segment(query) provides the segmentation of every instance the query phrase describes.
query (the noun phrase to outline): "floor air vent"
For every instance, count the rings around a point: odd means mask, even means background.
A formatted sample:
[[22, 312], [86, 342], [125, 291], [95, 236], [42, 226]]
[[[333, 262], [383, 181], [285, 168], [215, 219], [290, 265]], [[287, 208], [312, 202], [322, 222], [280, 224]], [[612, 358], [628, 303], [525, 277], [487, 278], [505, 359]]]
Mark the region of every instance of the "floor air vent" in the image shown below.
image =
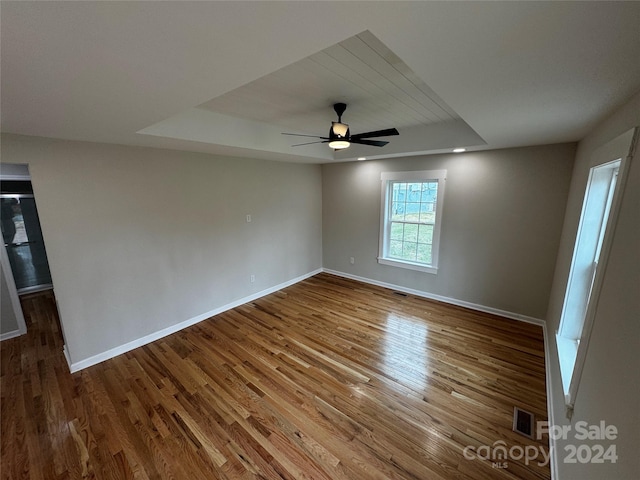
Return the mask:
[[394, 291], [393, 294], [397, 296], [405, 297], [409, 296], [406, 293], [398, 291]]
[[523, 435], [529, 438], [533, 438], [534, 422], [534, 417], [533, 413], [528, 412], [517, 407], [514, 407], [513, 430], [514, 431]]

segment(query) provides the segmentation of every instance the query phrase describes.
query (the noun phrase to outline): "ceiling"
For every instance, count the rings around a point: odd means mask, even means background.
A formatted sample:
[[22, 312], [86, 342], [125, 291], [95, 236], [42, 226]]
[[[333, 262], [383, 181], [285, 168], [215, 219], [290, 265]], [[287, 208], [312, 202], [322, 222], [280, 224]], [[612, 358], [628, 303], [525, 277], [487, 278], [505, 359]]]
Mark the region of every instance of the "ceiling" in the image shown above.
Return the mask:
[[[305, 163], [317, 163], [444, 152], [460, 146], [473, 150], [576, 141], [640, 89], [640, 2], [255, 2], [0, 2], [1, 132], [67, 139], [146, 146]], [[322, 144], [293, 147], [299, 137], [282, 136], [282, 132], [326, 136], [335, 115], [331, 105], [337, 101], [349, 104], [342, 121], [350, 124], [352, 133], [395, 127], [401, 132], [386, 147], [355, 146], [336, 152]]]
[[317, 131], [327, 130], [328, 102], [341, 100], [350, 103], [348, 118], [367, 130], [385, 129], [391, 121], [399, 128], [457, 120], [457, 114], [440, 99], [410, 68], [371, 33], [367, 31], [352, 37], [203, 104], [201, 107], [225, 114], [281, 125], [295, 130], [301, 125], [312, 127]]

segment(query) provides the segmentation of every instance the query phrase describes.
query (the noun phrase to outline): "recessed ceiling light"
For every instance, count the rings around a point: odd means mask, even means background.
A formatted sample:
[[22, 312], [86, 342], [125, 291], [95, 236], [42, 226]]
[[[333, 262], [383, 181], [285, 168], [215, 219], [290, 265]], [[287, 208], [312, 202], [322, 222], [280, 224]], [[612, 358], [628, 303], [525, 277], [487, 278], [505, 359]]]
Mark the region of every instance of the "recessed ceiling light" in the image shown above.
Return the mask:
[[358, 161], [362, 161], [366, 160], [366, 157], [358, 157], [357, 159]]
[[461, 153], [466, 151], [466, 148], [454, 148], [453, 151], [455, 153]]

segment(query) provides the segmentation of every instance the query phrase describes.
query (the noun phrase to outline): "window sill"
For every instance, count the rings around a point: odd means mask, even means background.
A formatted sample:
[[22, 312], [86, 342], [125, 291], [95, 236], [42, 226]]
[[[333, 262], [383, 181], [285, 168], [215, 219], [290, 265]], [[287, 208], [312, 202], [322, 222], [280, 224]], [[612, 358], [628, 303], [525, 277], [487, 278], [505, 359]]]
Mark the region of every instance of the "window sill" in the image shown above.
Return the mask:
[[402, 261], [400, 260], [384, 258], [378, 257], [378, 263], [381, 264], [423, 272], [433, 274], [437, 274], [438, 269], [437, 267], [420, 265]]

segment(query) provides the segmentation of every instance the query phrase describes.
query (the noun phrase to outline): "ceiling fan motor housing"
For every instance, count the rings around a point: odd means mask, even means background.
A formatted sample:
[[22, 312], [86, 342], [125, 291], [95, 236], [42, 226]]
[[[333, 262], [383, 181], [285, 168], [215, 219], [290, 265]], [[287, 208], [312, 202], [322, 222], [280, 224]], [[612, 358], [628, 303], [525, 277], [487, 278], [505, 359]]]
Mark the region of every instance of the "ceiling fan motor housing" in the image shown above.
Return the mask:
[[344, 103], [336, 103], [332, 106], [338, 117], [338, 122], [332, 122], [332, 125], [330, 129], [329, 136], [330, 140], [345, 139], [349, 139], [349, 125], [342, 123], [341, 116], [345, 111], [348, 106]]
[[332, 140], [345, 139], [349, 139], [350, 137], [349, 125], [339, 122], [332, 122], [332, 126], [331, 126], [329, 134], [329, 138]]

